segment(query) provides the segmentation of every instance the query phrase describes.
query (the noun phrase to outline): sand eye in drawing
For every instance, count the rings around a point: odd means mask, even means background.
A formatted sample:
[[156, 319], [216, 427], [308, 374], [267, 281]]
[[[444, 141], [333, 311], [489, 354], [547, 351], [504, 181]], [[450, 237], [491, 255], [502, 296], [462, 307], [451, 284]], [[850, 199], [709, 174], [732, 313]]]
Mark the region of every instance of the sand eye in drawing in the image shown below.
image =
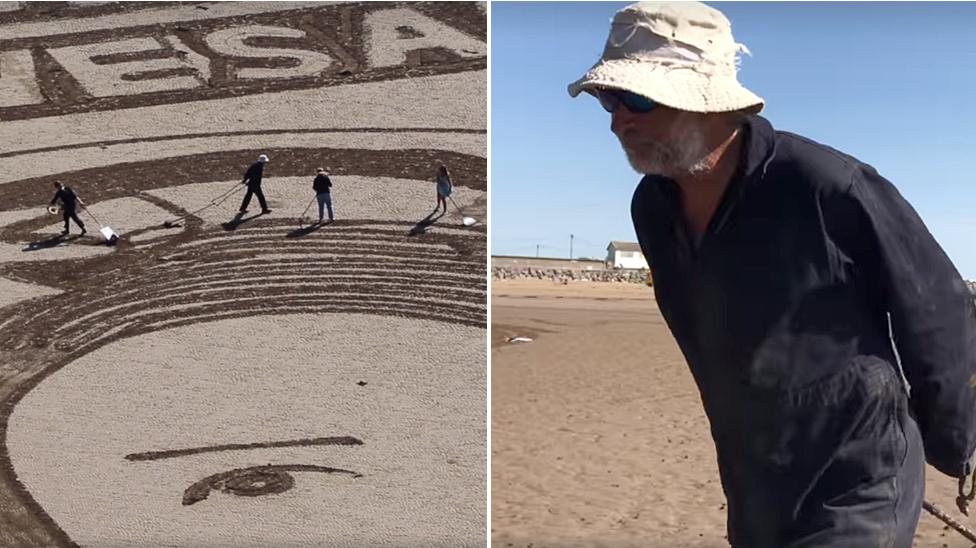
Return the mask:
[[283, 493], [293, 487], [295, 478], [287, 472], [318, 472], [334, 474], [346, 474], [358, 479], [362, 475], [349, 470], [313, 465], [269, 465], [237, 469], [212, 475], [200, 480], [189, 487], [184, 492], [182, 504], [188, 506], [207, 498], [213, 489], [240, 496], [258, 496]]
[[[232, 470], [211, 475], [196, 482], [185, 490], [182, 505], [188, 506], [207, 498], [213, 489], [239, 496], [258, 496], [282, 493], [292, 488], [295, 482], [293, 476], [287, 472], [314, 472], [349, 475], [356, 479], [363, 476], [350, 470], [314, 465], [291, 464], [287, 465], [269, 465], [257, 466]], [[326, 445], [341, 445], [350, 446], [363, 445], [362, 440], [349, 436], [340, 436], [270, 442], [263, 442], [247, 444], [234, 444], [128, 454], [125, 459], [131, 461], [150, 461], [213, 452], [290, 447]]]

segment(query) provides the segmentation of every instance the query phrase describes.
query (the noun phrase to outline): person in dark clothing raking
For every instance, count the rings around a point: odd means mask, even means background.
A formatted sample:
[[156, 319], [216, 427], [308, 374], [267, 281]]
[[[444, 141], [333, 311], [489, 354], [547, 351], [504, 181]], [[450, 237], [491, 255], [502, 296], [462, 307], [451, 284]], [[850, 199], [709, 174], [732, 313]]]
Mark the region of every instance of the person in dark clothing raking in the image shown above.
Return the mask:
[[323, 224], [325, 209], [327, 208], [329, 220], [330, 223], [334, 221], [331, 194], [332, 183], [324, 168], [318, 168], [316, 177], [313, 182], [313, 190], [315, 191], [318, 204], [318, 222]]
[[736, 57], [744, 47], [734, 41], [728, 20], [719, 11], [696, 2], [668, 3], [644, 2], [623, 8], [615, 15], [601, 60], [568, 89], [572, 96], [588, 91], [612, 114], [611, 126], [635, 170], [644, 175], [633, 196], [630, 210], [639, 242], [650, 267], [658, 305], [695, 378], [717, 451], [720, 478], [727, 498], [728, 539], [735, 548], [911, 547], [923, 500], [925, 461], [960, 482], [959, 510], [966, 509], [976, 447], [976, 317], [967, 285], [911, 206], [871, 165], [798, 135], [775, 130], [759, 113], [765, 102], [737, 82]]
[[86, 235], [86, 230], [84, 224], [77, 215], [77, 205], [85, 205], [81, 199], [71, 187], [65, 185], [59, 181], [53, 182], [56, 192], [50, 203], [51, 207], [60, 200], [62, 205], [62, 209], [64, 224], [62, 235], [69, 235], [69, 220], [73, 220], [81, 230], [80, 235]]
[[261, 188], [264, 166], [269, 160], [267, 155], [261, 154], [256, 162], [250, 166], [246, 172], [241, 184], [247, 184], [247, 191], [241, 204], [239, 214], [245, 214], [253, 194], [257, 196], [260, 205], [262, 209], [262, 214], [267, 214], [271, 212], [267, 205], [266, 200]]

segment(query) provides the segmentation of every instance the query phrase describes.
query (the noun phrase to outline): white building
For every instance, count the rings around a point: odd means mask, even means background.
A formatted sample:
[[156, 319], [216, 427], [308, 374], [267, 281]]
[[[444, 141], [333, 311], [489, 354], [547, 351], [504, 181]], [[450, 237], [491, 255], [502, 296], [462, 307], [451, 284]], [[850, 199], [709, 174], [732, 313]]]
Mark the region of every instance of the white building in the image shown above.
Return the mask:
[[611, 241], [607, 249], [607, 263], [614, 268], [635, 269], [647, 269], [648, 265], [637, 243], [616, 241]]

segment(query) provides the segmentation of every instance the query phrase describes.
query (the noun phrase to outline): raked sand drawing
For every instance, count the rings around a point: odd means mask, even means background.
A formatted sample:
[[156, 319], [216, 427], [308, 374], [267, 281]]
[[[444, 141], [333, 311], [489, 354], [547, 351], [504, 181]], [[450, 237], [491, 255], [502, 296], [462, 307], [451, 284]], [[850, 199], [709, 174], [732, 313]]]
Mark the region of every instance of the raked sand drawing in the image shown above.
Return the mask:
[[[484, 546], [486, 531], [486, 14], [481, 3], [188, 2], [0, 3], [0, 373], [0, 546]], [[87, 205], [88, 235], [60, 238], [61, 220], [45, 211], [58, 179], [75, 189]], [[232, 221], [243, 194], [242, 173], [261, 153], [269, 156], [262, 187], [273, 212]], [[333, 181], [334, 224], [310, 226], [317, 213], [311, 186], [317, 167], [326, 167]], [[451, 168], [456, 206], [479, 223], [465, 227], [460, 209], [433, 218], [437, 161]], [[103, 223], [123, 237], [112, 247], [96, 230]]]

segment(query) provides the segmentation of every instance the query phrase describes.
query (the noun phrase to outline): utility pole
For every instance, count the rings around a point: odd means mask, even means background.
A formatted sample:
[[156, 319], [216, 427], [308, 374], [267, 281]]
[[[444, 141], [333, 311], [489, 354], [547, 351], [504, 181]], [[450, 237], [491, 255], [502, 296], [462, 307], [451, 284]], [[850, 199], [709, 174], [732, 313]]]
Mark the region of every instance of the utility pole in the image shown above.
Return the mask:
[[573, 243], [574, 235], [570, 233], [570, 250], [569, 259], [572, 260], [573, 258]]

